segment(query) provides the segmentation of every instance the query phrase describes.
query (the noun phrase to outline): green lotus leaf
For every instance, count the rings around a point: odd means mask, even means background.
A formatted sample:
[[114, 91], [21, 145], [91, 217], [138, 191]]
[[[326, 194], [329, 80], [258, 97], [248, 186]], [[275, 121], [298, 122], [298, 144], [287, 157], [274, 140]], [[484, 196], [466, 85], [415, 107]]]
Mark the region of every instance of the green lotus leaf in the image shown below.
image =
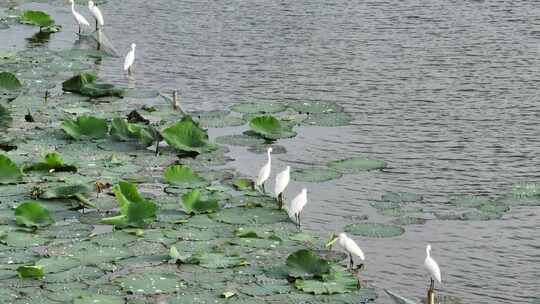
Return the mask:
[[241, 117], [229, 115], [229, 111], [209, 111], [207, 112], [200, 112], [190, 113], [190, 116], [198, 118], [198, 122], [201, 127], [206, 128], [216, 128], [231, 127], [242, 126], [247, 122]]
[[133, 134], [129, 129], [129, 123], [125, 120], [121, 118], [117, 117], [116, 117], [112, 119], [111, 125], [110, 134], [113, 139], [120, 141], [129, 141], [135, 139]]
[[86, 196], [91, 192], [90, 188], [84, 184], [71, 184], [71, 185], [52, 187], [49, 188], [39, 194], [39, 198], [46, 199], [66, 199], [68, 198], [77, 199], [83, 206], [91, 208], [95, 208], [95, 205], [90, 202]]
[[297, 134], [288, 127], [284, 125], [276, 118], [270, 115], [263, 116], [259, 116], [254, 118], [250, 121], [250, 127], [253, 132], [262, 137], [269, 140], [275, 140], [281, 138], [293, 137]]
[[0, 130], [3, 129], [7, 128], [11, 125], [12, 121], [12, 118], [10, 113], [4, 106], [0, 104]]
[[301, 113], [314, 114], [319, 114], [339, 112], [343, 111], [342, 107], [333, 102], [313, 101], [309, 101], [305, 102], [295, 102], [288, 105], [295, 110]]
[[200, 190], [195, 189], [190, 192], [182, 196], [182, 200], [185, 211], [189, 214], [196, 214], [214, 212], [220, 209], [219, 205], [218, 200], [210, 198], [211, 199], [203, 200], [201, 196]]
[[69, 119], [64, 121], [61, 126], [64, 131], [71, 137], [76, 140], [80, 140], [84, 138], [99, 139], [105, 138], [108, 132], [107, 120], [85, 115], [84, 116], [80, 116], [75, 120]]
[[55, 152], [47, 153], [44, 158], [44, 162], [33, 164], [23, 169], [25, 172], [32, 171], [47, 171], [52, 172], [50, 171], [59, 172], [77, 172], [77, 167], [74, 165], [67, 165], [59, 154]]
[[19, 22], [32, 25], [39, 26], [40, 28], [47, 27], [54, 25], [54, 20], [46, 13], [41, 11], [37, 11], [30, 10], [23, 12], [23, 14], [19, 16]]
[[287, 107], [283, 104], [268, 102], [262, 102], [258, 103], [244, 103], [233, 105], [230, 110], [240, 113], [251, 114], [276, 113], [285, 111]]
[[138, 139], [138, 141], [146, 147], [152, 145], [153, 143], [161, 141], [162, 138], [160, 133], [153, 126], [149, 125], [143, 125], [130, 123], [127, 128], [134, 138]]
[[204, 186], [208, 184], [204, 179], [197, 174], [190, 168], [188, 166], [180, 165], [174, 165], [167, 168], [164, 173], [164, 178], [166, 182], [172, 185], [180, 186], [188, 188], [200, 187]]
[[36, 228], [49, 226], [55, 222], [50, 215], [49, 211], [42, 207], [40, 203], [33, 201], [29, 201], [23, 203], [18, 206], [15, 210], [16, 223], [19, 225], [29, 227], [36, 227]]
[[317, 295], [326, 294], [346, 293], [354, 291], [359, 289], [359, 285], [358, 280], [352, 273], [339, 271], [323, 275], [323, 280], [309, 279], [297, 279], [294, 284], [296, 288], [303, 291], [307, 293], [312, 293]]
[[145, 199], [139, 194], [135, 185], [128, 182], [122, 181], [113, 187], [113, 191], [120, 207], [120, 215], [113, 217], [105, 218], [101, 220], [101, 223], [113, 225], [122, 227], [123, 226], [137, 227], [142, 228], [153, 222], [156, 218], [157, 206], [154, 202]]
[[239, 207], [237, 208], [232, 208], [224, 209], [214, 214], [209, 215], [214, 219], [221, 222], [232, 224], [236, 224], [240, 225], [247, 224], [269, 224], [289, 221], [287, 214], [276, 209], [264, 208], [243, 208]]
[[321, 113], [311, 114], [301, 123], [304, 125], [328, 127], [348, 126], [353, 120], [352, 116], [346, 113], [340, 112], [335, 113]]
[[122, 297], [111, 295], [84, 295], [74, 299], [73, 304], [124, 304], [126, 300]]
[[0, 154], [0, 184], [4, 184], [15, 183], [22, 181], [23, 176], [21, 170], [11, 159], [4, 155]]
[[21, 266], [17, 268], [17, 271], [20, 278], [28, 278], [39, 279], [43, 277], [44, 275], [44, 270], [43, 266], [39, 265], [34, 265], [30, 266]]
[[289, 276], [299, 278], [321, 277], [329, 273], [331, 269], [330, 263], [326, 260], [322, 258], [313, 251], [308, 249], [301, 249], [289, 255], [286, 262], [287, 269]]
[[342, 175], [341, 173], [335, 170], [329, 168], [315, 167], [308, 167], [310, 168], [295, 169], [291, 174], [291, 178], [296, 181], [307, 182], [322, 182], [340, 178]]
[[21, 89], [22, 85], [18, 78], [13, 74], [9, 72], [0, 72], [0, 88], [6, 90], [11, 91]]
[[354, 235], [375, 238], [383, 238], [394, 237], [402, 235], [405, 231], [402, 227], [393, 225], [382, 224], [376, 223], [359, 223], [355, 224], [350, 224], [345, 227], [345, 231]]
[[381, 170], [387, 167], [386, 162], [379, 160], [374, 160], [361, 157], [352, 158], [334, 161], [328, 163], [328, 166], [342, 173], [357, 173], [365, 171], [377, 170]]
[[116, 87], [114, 85], [101, 83], [96, 83], [96, 76], [92, 74], [85, 73], [74, 76], [67, 80], [62, 83], [62, 88], [64, 91], [77, 93], [86, 96], [94, 98], [101, 97], [111, 96], [122, 97], [124, 93], [124, 90]]
[[406, 216], [402, 216], [404, 217], [400, 217], [392, 221], [392, 223], [398, 225], [402, 226], [409, 225], [422, 225], [426, 223], [427, 221], [427, 219], [422, 218], [418, 217]]
[[192, 119], [190, 116], [184, 116], [181, 121], [163, 131], [161, 135], [169, 145], [179, 151], [200, 153], [208, 152], [218, 149], [215, 145], [209, 143], [207, 132], [199, 127]]
[[146, 295], [172, 293], [178, 291], [183, 288], [183, 284], [175, 275], [166, 273], [161, 274], [155, 273], [133, 273], [115, 280], [115, 283], [119, 285], [123, 290], [133, 294], [141, 294]]
[[74, 268], [80, 265], [80, 261], [74, 258], [65, 256], [55, 256], [43, 258], [36, 262], [36, 265], [42, 266], [46, 273], [56, 273], [66, 271], [70, 269]]
[[190, 259], [191, 263], [198, 264], [205, 268], [216, 269], [229, 268], [241, 266], [246, 266], [246, 261], [242, 257], [236, 256], [227, 256], [222, 253], [197, 252], [192, 255]]
[[253, 190], [254, 184], [254, 183], [252, 180], [244, 178], [240, 179], [238, 179], [234, 181], [233, 186], [238, 190]]
[[50, 241], [50, 239], [41, 236], [33, 233], [27, 233], [19, 231], [12, 231], [8, 232], [3, 235], [0, 230], [0, 242], [11, 247], [23, 248], [39, 246], [43, 245]]

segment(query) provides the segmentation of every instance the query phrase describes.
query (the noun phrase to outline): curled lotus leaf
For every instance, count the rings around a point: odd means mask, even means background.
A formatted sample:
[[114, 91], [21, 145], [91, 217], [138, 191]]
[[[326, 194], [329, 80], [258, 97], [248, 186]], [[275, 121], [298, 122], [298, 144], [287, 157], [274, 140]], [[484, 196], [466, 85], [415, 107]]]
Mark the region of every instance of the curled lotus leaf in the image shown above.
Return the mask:
[[181, 121], [170, 127], [165, 129], [161, 134], [162, 136], [169, 145], [179, 151], [188, 153], [193, 152], [200, 154], [206, 152], [216, 151], [217, 147], [209, 142], [207, 131], [203, 130], [190, 116], [184, 116]]
[[23, 175], [21, 169], [8, 157], [4, 155], [0, 154], [0, 184], [18, 183], [18, 182], [22, 181]]

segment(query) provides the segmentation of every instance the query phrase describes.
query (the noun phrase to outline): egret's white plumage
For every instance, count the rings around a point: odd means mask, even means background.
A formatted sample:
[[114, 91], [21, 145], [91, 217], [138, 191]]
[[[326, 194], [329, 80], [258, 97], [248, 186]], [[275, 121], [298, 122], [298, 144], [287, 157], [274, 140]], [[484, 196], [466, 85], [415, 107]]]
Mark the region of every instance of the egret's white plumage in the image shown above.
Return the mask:
[[124, 67], [123, 65], [124, 71], [129, 70], [130, 70], [132, 65], [133, 65], [135, 58], [135, 52], [136, 44], [134, 43], [131, 44], [131, 49], [127, 54], [124, 61]]
[[90, 26], [90, 25], [86, 18], [76, 11], [75, 8], [74, 0], [70, 0], [72, 14], [79, 27], [79, 34], [80, 32], [81, 25]]
[[276, 175], [275, 185], [275, 189], [274, 192], [276, 196], [279, 196], [286, 188], [290, 180], [290, 166], [287, 166], [286, 169]]
[[351, 255], [352, 255], [359, 257], [362, 261], [366, 260], [363, 252], [353, 239], [349, 238], [345, 233], [340, 233], [338, 236], [338, 242], [340, 246], [344, 249]]
[[[424, 262], [424, 266], [427, 270], [431, 278], [432, 282], [435, 280], [441, 283], [441, 274], [440, 269], [436, 261], [432, 258], [430, 253], [431, 249], [431, 245], [428, 244], [426, 248], [426, 257]], [[433, 282], [432, 284], [431, 288], [433, 288]]]
[[307, 203], [307, 189], [303, 188], [299, 194], [295, 197], [292, 200], [290, 204], [287, 208], [288, 216], [292, 219], [300, 226], [300, 215], [304, 207]]
[[102, 27], [104, 26], [104, 19], [102, 14], [99, 8], [95, 5], [93, 1], [88, 1], [88, 6], [90, 11], [94, 17], [96, 21], [96, 28], [98, 25]]
[[267, 163], [260, 169], [257, 180], [256, 181], [256, 186], [261, 187], [264, 189], [264, 182], [269, 178], [271, 171], [271, 155], [272, 149], [270, 146], [267, 151]]

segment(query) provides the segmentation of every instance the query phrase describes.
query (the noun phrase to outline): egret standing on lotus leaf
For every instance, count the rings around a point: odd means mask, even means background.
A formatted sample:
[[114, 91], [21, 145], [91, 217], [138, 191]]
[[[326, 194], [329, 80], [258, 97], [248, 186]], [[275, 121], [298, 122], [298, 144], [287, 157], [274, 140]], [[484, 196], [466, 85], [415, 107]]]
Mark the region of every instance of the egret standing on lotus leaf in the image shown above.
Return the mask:
[[[354, 263], [353, 256], [358, 256], [362, 261], [366, 260], [363, 252], [353, 239], [349, 238], [346, 234], [342, 232], [337, 236], [334, 235], [332, 239], [325, 247], [329, 247], [337, 241], [340, 246], [348, 253], [349, 257], [349, 267], [353, 269]], [[360, 263], [359, 268], [360, 268], [364, 265]]]
[[100, 10], [95, 4], [93, 1], [88, 1], [88, 6], [90, 11], [94, 17], [95, 18], [96, 30], [96, 31], [103, 27], [104, 25], [104, 19], [102, 14]]
[[281, 209], [283, 208], [284, 196], [283, 192], [284, 192], [290, 180], [290, 166], [287, 166], [285, 170], [281, 172], [276, 175], [275, 190], [274, 192], [277, 198], [278, 202], [278, 208]]
[[296, 224], [299, 229], [301, 227], [301, 223], [300, 216], [302, 211], [304, 207], [307, 203], [307, 189], [303, 188], [299, 194], [295, 197], [292, 200], [289, 207], [287, 207], [287, 211], [290, 218], [293, 219], [294, 216], [294, 220]]
[[128, 70], [128, 74], [131, 74], [132, 70], [132, 66], [134, 62], [135, 58], [135, 52], [136, 44], [134, 43], [131, 44], [131, 49], [127, 54], [124, 61], [124, 65], [123, 67], [124, 71]]
[[260, 169], [257, 180], [256, 181], [256, 186], [261, 188], [264, 193], [265, 189], [264, 185], [265, 181], [269, 178], [271, 171], [271, 155], [272, 149], [270, 146], [267, 150], [267, 163]]
[[431, 292], [434, 288], [434, 282], [435, 280], [441, 283], [441, 274], [440, 269], [436, 261], [432, 258], [430, 253], [431, 251], [431, 245], [428, 244], [426, 248], [426, 257], [424, 262], [424, 266], [428, 272], [430, 276], [430, 288]]
[[81, 27], [82, 25], [86, 26], [90, 26], [90, 25], [86, 18], [76, 11], [75, 8], [74, 0], [69, 0], [71, 7], [72, 14], [74, 18], [78, 25], [78, 34], [81, 34]]

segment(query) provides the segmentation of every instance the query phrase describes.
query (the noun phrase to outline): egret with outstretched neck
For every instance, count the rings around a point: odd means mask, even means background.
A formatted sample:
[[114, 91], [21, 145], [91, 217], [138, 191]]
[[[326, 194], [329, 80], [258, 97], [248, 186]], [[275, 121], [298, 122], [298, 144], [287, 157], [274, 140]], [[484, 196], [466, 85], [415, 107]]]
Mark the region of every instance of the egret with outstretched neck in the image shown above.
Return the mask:
[[430, 276], [430, 289], [428, 290], [433, 290], [434, 288], [434, 282], [435, 280], [441, 283], [441, 274], [440, 269], [437, 263], [431, 256], [431, 245], [428, 244], [426, 248], [426, 257], [424, 262], [424, 266], [428, 272]]
[[290, 166], [287, 166], [285, 170], [281, 172], [276, 175], [275, 188], [274, 192], [277, 198], [278, 202], [278, 208], [281, 209], [283, 208], [284, 196], [283, 192], [284, 192], [290, 180]]
[[290, 218], [293, 219], [293, 216], [296, 224], [299, 229], [301, 228], [301, 221], [300, 216], [302, 211], [304, 207], [307, 203], [307, 189], [303, 188], [299, 194], [291, 200], [290, 206], [287, 207], [287, 211]]
[[94, 17], [95, 18], [96, 30], [99, 30], [100, 26], [102, 28], [104, 25], [104, 19], [102, 14], [100, 10], [95, 4], [93, 1], [88, 1], [88, 7], [90, 11]]
[[267, 148], [267, 163], [260, 169], [257, 180], [256, 181], [256, 186], [261, 188], [264, 193], [265, 189], [264, 185], [265, 181], [269, 178], [271, 171], [271, 157], [272, 147]]
[[[340, 246], [348, 253], [349, 257], [349, 267], [353, 269], [354, 263], [353, 256], [357, 256], [363, 261], [366, 259], [362, 250], [356, 243], [353, 239], [349, 238], [346, 234], [342, 232], [337, 236], [334, 235], [332, 239], [325, 247], [329, 247], [337, 241]], [[364, 265], [360, 263], [359, 268], [360, 268]]]
[[135, 52], [136, 44], [134, 43], [131, 44], [131, 49], [127, 54], [124, 61], [124, 65], [123, 67], [124, 71], [128, 71], [128, 74], [131, 74], [132, 70], [133, 69], [131, 69], [135, 59]]
[[78, 34], [81, 34], [81, 25], [87, 26], [91, 26], [90, 25], [86, 18], [76, 11], [75, 8], [74, 0], [69, 0], [71, 7], [72, 14], [74, 18], [78, 25]]

